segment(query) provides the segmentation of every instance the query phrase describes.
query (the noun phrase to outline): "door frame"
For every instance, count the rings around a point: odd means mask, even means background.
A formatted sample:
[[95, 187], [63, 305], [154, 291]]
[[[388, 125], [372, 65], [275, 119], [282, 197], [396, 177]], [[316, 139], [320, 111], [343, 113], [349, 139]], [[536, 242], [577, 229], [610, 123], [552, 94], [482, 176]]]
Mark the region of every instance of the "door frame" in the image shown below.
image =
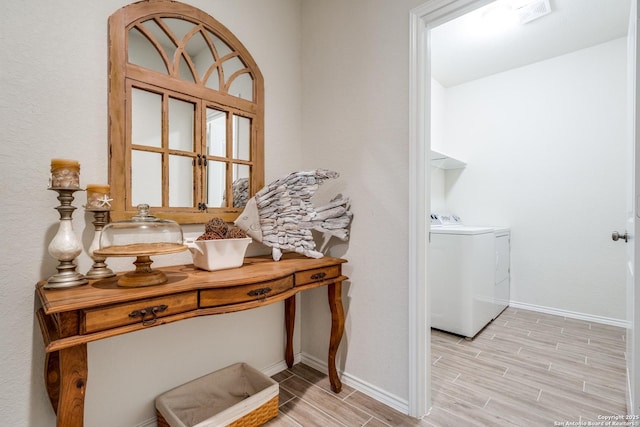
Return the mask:
[[[410, 11], [409, 96], [409, 203], [408, 275], [409, 285], [408, 295], [409, 393], [408, 405], [409, 415], [419, 418], [427, 414], [431, 406], [430, 373], [430, 316], [428, 272], [429, 268], [429, 242], [430, 187], [431, 181], [429, 171], [431, 142], [430, 133], [431, 125], [430, 84], [431, 78], [429, 29], [490, 3], [495, 0], [429, 0]], [[628, 359], [629, 387], [629, 404], [636, 404], [640, 391], [640, 369], [640, 316], [633, 315], [640, 312], [640, 280], [636, 277], [630, 289], [634, 304], [633, 313], [627, 313], [627, 318], [633, 323], [628, 336], [633, 339], [628, 348], [632, 353]], [[640, 163], [640, 138], [635, 125], [640, 119], [640, 109], [635, 108], [640, 95], [639, 75], [636, 69], [634, 100], [628, 104], [635, 110], [630, 123], [636, 162], [630, 171], [636, 174], [633, 180], [640, 180], [637, 168]], [[631, 240], [636, 247], [634, 265], [640, 266], [640, 238]], [[632, 6], [631, 13], [637, 10], [637, 0], [629, 0]], [[640, 221], [640, 212], [634, 209], [636, 226]], [[632, 405], [627, 412], [631, 414], [640, 413]], [[636, 209], [640, 204], [640, 194], [633, 194], [637, 204]], [[635, 191], [640, 190], [640, 184], [636, 182]]]
[[638, 0], [630, 0], [629, 32], [627, 38], [628, 76], [627, 80], [630, 97], [628, 103], [628, 135], [629, 162], [628, 167], [630, 188], [628, 192], [629, 200], [627, 230], [631, 235], [628, 249], [627, 318], [630, 324], [627, 334], [627, 371], [628, 379], [627, 412], [631, 415], [640, 414], [640, 406], [638, 400], [640, 393], [640, 283], [638, 276], [638, 266], [640, 266], [640, 239], [636, 239], [636, 233], [640, 228], [640, 193], [640, 172], [637, 168], [640, 164], [640, 135], [637, 131], [637, 124], [640, 120], [640, 109], [638, 103], [640, 99], [640, 71], [638, 67], [639, 50], [638, 41]]
[[409, 394], [408, 405], [409, 415], [419, 418], [427, 414], [430, 407], [430, 372], [428, 368], [430, 359], [430, 317], [429, 294], [427, 273], [429, 269], [429, 247], [428, 243], [430, 222], [426, 221], [430, 213], [430, 176], [427, 172], [430, 159], [430, 85], [426, 83], [431, 81], [429, 30], [434, 27], [494, 1], [495, 0], [430, 0], [410, 11], [409, 118], [409, 219], [408, 260], [409, 300], [408, 304], [409, 360]]

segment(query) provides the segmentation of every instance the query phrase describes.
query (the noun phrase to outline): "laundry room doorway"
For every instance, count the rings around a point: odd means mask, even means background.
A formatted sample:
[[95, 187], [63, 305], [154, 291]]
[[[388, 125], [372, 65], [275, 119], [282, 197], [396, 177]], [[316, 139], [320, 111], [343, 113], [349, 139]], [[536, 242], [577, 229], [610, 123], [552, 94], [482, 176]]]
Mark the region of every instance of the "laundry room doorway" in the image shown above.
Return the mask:
[[[456, 103], [469, 107], [471, 111], [465, 112], [466, 117], [476, 117], [477, 123], [464, 122], [457, 128], [450, 123], [443, 133], [450, 137], [454, 132], [456, 142], [448, 146], [440, 145], [433, 133], [439, 125], [434, 118], [434, 110], [437, 106], [432, 83], [432, 62], [437, 40], [430, 31], [445, 23], [491, 3], [487, 1], [458, 0], [454, 1], [430, 1], [413, 11], [411, 25], [411, 101], [410, 130], [412, 163], [410, 168], [411, 204], [410, 232], [413, 237], [410, 242], [410, 311], [409, 315], [410, 343], [410, 379], [409, 408], [412, 415], [418, 416], [427, 412], [429, 405], [430, 317], [429, 300], [429, 223], [424, 221], [432, 210], [432, 204], [442, 206], [442, 200], [433, 202], [432, 177], [429, 164], [432, 148], [442, 151], [446, 148], [455, 156], [459, 157], [468, 164], [467, 168], [445, 184], [447, 193], [446, 202], [464, 212], [452, 212], [460, 214], [464, 220], [474, 223], [481, 222], [485, 224], [519, 226], [513, 233], [513, 240], [517, 239], [519, 230], [521, 241], [530, 233], [535, 233], [535, 228], [551, 225], [562, 233], [567, 231], [563, 242], [561, 233], [559, 243], [571, 251], [571, 236], [582, 238], [582, 234], [569, 231], [571, 223], [578, 223], [588, 213], [585, 209], [601, 209], [600, 218], [606, 217], [607, 205], [610, 223], [601, 225], [604, 229], [593, 233], [595, 241], [590, 246], [603, 248], [604, 243], [599, 239], [606, 233], [608, 239], [614, 229], [623, 233], [625, 218], [634, 208], [634, 190], [625, 186], [633, 180], [625, 173], [635, 171], [635, 165], [629, 164], [632, 143], [627, 134], [627, 127], [612, 137], [618, 142], [622, 140], [625, 145], [616, 147], [620, 161], [612, 166], [610, 160], [604, 161], [608, 153], [603, 154], [602, 161], [591, 167], [591, 175], [620, 175], [621, 168], [624, 173], [624, 180], [611, 191], [619, 192], [614, 206], [608, 204], [596, 208], [597, 197], [593, 197], [600, 190], [604, 191], [609, 182], [605, 179], [599, 181], [604, 188], [598, 188], [584, 180], [594, 178], [587, 175], [580, 176], [574, 169], [584, 160], [586, 149], [577, 150], [569, 145], [553, 143], [558, 137], [541, 136], [535, 133], [550, 123], [537, 120], [545, 114], [539, 114], [539, 104], [529, 104], [529, 111], [520, 111], [529, 117], [529, 127], [520, 127], [520, 139], [525, 140], [532, 134], [538, 138], [531, 143], [539, 145], [537, 151], [505, 145], [488, 148], [486, 138], [488, 134], [496, 130], [499, 137], [508, 140], [509, 136], [499, 132], [513, 131], [514, 122], [504, 121], [505, 117], [513, 117], [514, 110], [522, 110], [523, 103], [516, 105], [509, 103], [507, 108], [511, 109], [506, 116], [498, 114], [501, 121], [492, 124], [481, 114], [496, 108], [502, 95], [496, 96], [496, 87], [491, 87], [491, 97], [487, 97], [478, 86], [466, 91], [460, 89], [461, 83], [449, 83], [449, 105]], [[595, 288], [594, 292], [604, 292], [618, 302], [635, 301], [637, 297], [633, 287], [625, 283], [626, 265], [633, 267], [635, 260], [633, 249], [637, 243], [630, 239], [631, 244], [611, 247], [610, 253], [603, 256], [617, 258], [620, 264], [613, 273], [616, 279], [606, 278], [618, 284], [615, 291]], [[589, 301], [580, 301], [580, 295], [570, 288], [566, 289], [567, 295], [563, 296], [560, 290], [558, 300], [546, 299], [536, 300], [536, 293], [528, 293], [532, 288], [524, 285], [521, 291], [512, 296], [536, 308], [559, 307], [567, 312], [590, 311]], [[581, 202], [582, 210], [577, 206], [568, 212], [560, 208], [566, 204], [560, 192], [553, 192], [553, 187], [546, 194], [547, 200], [533, 197], [538, 191], [536, 178], [538, 183], [555, 179], [558, 187], [574, 188], [573, 197], [579, 194], [587, 200], [592, 196], [591, 202]], [[492, 185], [491, 179], [506, 181], [519, 187], [521, 204], [507, 208], [496, 192], [487, 191]], [[462, 183], [461, 174], [474, 175], [484, 179], [491, 175], [487, 168], [480, 171], [480, 164], [487, 164], [491, 157], [496, 157], [497, 152], [503, 161], [493, 168], [494, 175], [481, 190], [471, 190], [468, 183]], [[589, 98], [576, 98], [574, 108], [550, 98], [546, 100], [547, 110], [552, 111], [558, 107], [557, 115], [562, 115], [569, 122], [572, 114], [578, 114], [584, 106], [589, 104]], [[529, 87], [513, 86], [505, 92], [511, 96], [518, 90], [525, 101], [532, 102], [530, 98], [540, 94], [533, 84]], [[597, 44], [608, 52], [619, 51], [622, 45], [630, 63], [635, 64], [635, 59], [627, 49], [626, 37], [624, 41], [611, 41], [611, 45]], [[522, 263], [518, 266], [521, 283], [544, 269], [537, 265], [526, 265]], [[503, 211], [511, 209], [541, 217], [540, 224], [535, 224], [533, 219], [526, 216], [515, 217]], [[636, 309], [631, 303], [620, 321], [632, 323]], [[529, 161], [525, 168], [512, 160], [518, 156], [518, 151], [525, 151]], [[621, 111], [625, 118], [632, 107], [624, 101], [624, 105], [616, 105], [616, 111]], [[603, 309], [597, 316], [614, 319], [617, 315]], [[582, 140], [577, 134], [567, 131], [558, 138], [570, 139], [575, 136]], [[555, 63], [545, 71], [551, 73], [553, 66], [559, 66], [556, 74], [560, 75], [563, 63]], [[553, 280], [542, 276], [531, 279], [544, 284]], [[611, 148], [609, 140], [600, 142], [600, 150]], [[468, 206], [483, 205], [490, 207], [483, 210], [473, 210]], [[626, 70], [617, 84], [627, 85]], [[633, 235], [633, 222], [627, 225], [627, 232]], [[632, 360], [637, 359], [638, 352], [631, 348]], [[584, 115], [573, 119], [590, 123]], [[542, 254], [539, 262], [544, 261], [545, 254], [538, 248], [536, 253]], [[537, 74], [539, 84], [544, 76], [544, 69], [542, 74]], [[565, 158], [565, 163], [553, 163], [559, 158]], [[585, 58], [571, 57], [570, 61], [579, 61]], [[518, 247], [519, 252], [526, 253], [527, 248]], [[509, 70], [520, 69], [528, 65], [521, 65]], [[492, 73], [475, 79], [486, 79]], [[637, 344], [638, 340], [630, 339], [630, 343]], [[575, 276], [560, 280], [574, 280]], [[556, 54], [555, 58], [570, 53]], [[448, 120], [459, 120], [462, 115]], [[526, 174], [526, 180], [517, 173]], [[630, 254], [623, 254], [628, 247]], [[635, 47], [635, 32], [632, 41]], [[601, 51], [593, 54], [607, 54]], [[587, 90], [597, 90], [590, 86]], [[599, 300], [604, 302], [605, 295]]]

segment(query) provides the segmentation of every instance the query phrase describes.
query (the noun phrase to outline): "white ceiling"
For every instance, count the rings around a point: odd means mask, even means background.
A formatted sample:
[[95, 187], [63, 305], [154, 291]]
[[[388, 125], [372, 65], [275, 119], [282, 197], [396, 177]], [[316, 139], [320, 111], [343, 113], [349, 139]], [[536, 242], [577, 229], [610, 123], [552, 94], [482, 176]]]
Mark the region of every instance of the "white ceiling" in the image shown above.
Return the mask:
[[[537, 62], [619, 38], [627, 34], [630, 0], [550, 0], [551, 13], [523, 25], [516, 25], [499, 33], [495, 31], [491, 34], [482, 33], [472, 26], [479, 21], [482, 11], [492, 6], [491, 4], [432, 29], [430, 33], [431, 41], [431, 58], [432, 76], [445, 87], [453, 86], [497, 73]], [[501, 2], [508, 2], [514, 0], [497, 0]]]

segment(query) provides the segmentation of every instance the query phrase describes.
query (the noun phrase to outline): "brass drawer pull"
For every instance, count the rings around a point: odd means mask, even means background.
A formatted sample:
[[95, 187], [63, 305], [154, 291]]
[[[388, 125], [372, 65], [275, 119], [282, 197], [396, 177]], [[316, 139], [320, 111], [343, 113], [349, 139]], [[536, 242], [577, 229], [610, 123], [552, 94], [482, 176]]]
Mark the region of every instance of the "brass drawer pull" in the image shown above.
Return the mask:
[[[141, 317], [141, 323], [146, 326], [151, 325], [155, 323], [157, 319], [157, 314], [164, 311], [169, 307], [164, 304], [163, 305], [148, 307], [140, 310], [136, 310], [130, 313], [129, 317], [135, 318], [137, 317]], [[151, 317], [147, 318], [148, 314]]]
[[248, 295], [254, 297], [262, 297], [263, 300], [266, 299], [267, 295], [272, 289], [268, 287], [264, 287], [266, 288], [255, 289], [248, 292]]
[[319, 273], [318, 273], [311, 275], [311, 279], [314, 280], [318, 280], [322, 279], [326, 276], [326, 272], [321, 272]]

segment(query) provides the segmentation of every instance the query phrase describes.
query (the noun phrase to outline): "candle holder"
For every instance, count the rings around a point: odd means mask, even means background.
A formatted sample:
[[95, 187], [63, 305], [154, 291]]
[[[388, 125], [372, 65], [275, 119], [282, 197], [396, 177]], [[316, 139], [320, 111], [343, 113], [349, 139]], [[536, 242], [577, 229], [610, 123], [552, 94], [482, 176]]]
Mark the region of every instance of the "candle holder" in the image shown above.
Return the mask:
[[72, 227], [72, 216], [73, 212], [76, 208], [70, 204], [74, 201], [73, 192], [82, 190], [78, 188], [69, 188], [53, 187], [49, 189], [58, 192], [58, 198], [60, 205], [55, 208], [59, 212], [60, 220], [58, 231], [48, 246], [48, 251], [50, 255], [58, 260], [59, 264], [57, 267], [58, 273], [50, 277], [43, 288], [65, 288], [83, 285], [88, 283], [88, 279], [76, 271], [75, 259], [82, 251], [82, 247], [79, 240], [75, 234]]
[[106, 266], [106, 257], [96, 254], [95, 251], [99, 249], [101, 245], [99, 245], [103, 227], [109, 222], [109, 208], [87, 208], [86, 211], [93, 213], [94, 219], [93, 223], [95, 230], [94, 237], [89, 249], [88, 253], [94, 262], [90, 270], [86, 274], [85, 276], [91, 279], [100, 279], [114, 277], [115, 273]]

